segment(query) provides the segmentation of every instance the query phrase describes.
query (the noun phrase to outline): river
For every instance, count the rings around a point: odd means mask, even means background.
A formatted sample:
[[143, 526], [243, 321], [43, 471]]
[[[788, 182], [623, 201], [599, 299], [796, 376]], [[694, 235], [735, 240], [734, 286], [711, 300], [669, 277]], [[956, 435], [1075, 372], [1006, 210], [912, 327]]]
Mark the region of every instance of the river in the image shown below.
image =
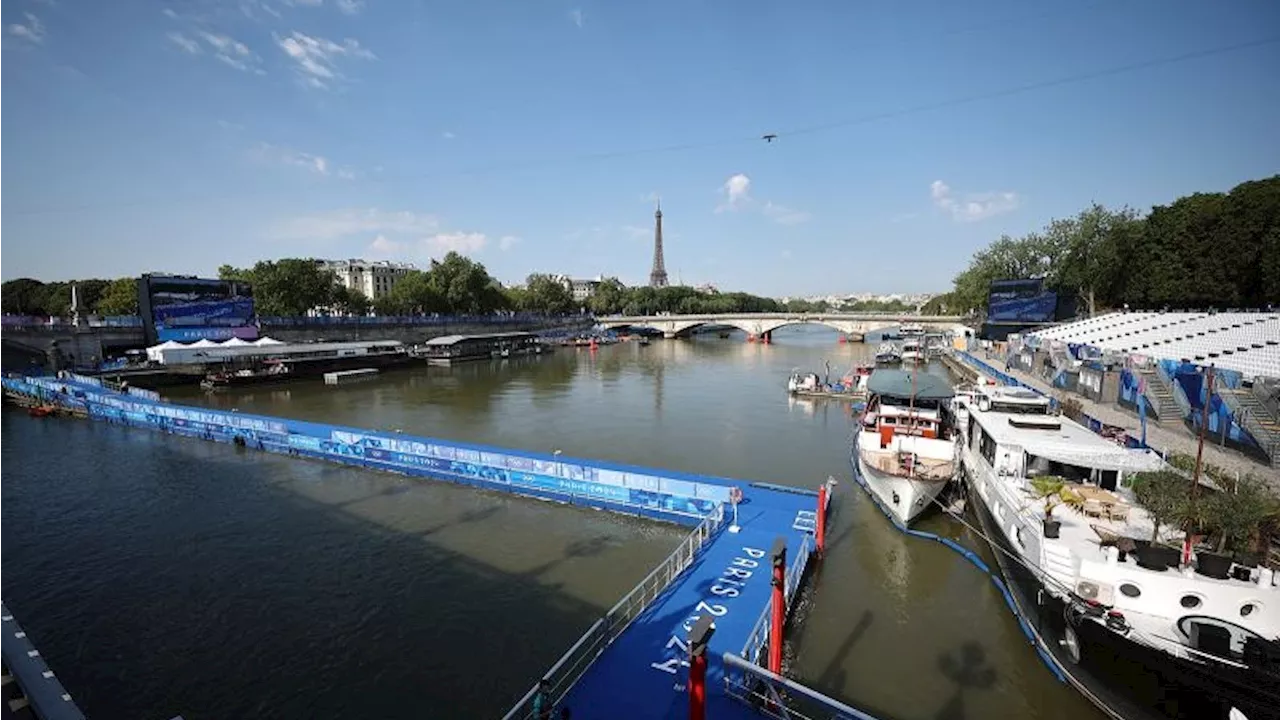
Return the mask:
[[[398, 476], [244, 451], [204, 442], [73, 420], [38, 420], [8, 408], [3, 415], [3, 597], [89, 718], [154, 720], [244, 717], [380, 718], [497, 716], [594, 621], [676, 545], [683, 528]], [[1091, 720], [1101, 715], [1042, 667], [991, 581], [942, 545], [899, 535], [852, 483], [848, 458], [852, 418], [846, 403], [790, 400], [782, 386], [793, 368], [838, 374], [868, 359], [874, 346], [836, 343], [836, 334], [811, 327], [776, 331], [773, 345], [747, 344], [741, 335], [560, 351], [548, 357], [391, 372], [371, 381], [335, 388], [313, 382], [210, 396], [191, 389], [165, 393], [176, 401], [650, 466], [815, 488], [830, 475], [838, 479], [827, 557], [806, 590], [787, 655], [792, 675], [822, 692], [890, 719], [1029, 718]], [[935, 513], [920, 525], [980, 550], [983, 542], [957, 522]]]

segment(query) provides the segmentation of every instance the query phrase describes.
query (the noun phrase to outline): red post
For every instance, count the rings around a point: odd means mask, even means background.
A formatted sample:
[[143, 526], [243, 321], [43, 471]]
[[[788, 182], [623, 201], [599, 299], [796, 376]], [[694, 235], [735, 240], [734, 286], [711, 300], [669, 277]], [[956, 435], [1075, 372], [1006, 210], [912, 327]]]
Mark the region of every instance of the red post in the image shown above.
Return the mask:
[[785, 587], [786, 565], [786, 541], [779, 537], [774, 543], [771, 554], [773, 571], [772, 578], [771, 627], [769, 646], [768, 670], [781, 676], [784, 641], [784, 624], [786, 612]]
[[817, 552], [820, 558], [823, 554], [825, 549], [825, 520], [827, 504], [828, 485], [824, 482], [820, 487], [818, 493], [818, 508], [816, 520], [815, 543]]
[[748, 332], [747, 337], [747, 341], [748, 343], [752, 343], [756, 342], [756, 335]]
[[707, 647], [715, 629], [711, 614], [702, 616], [695, 625], [689, 636], [690, 672], [688, 685], [690, 698], [689, 713], [690, 720], [705, 720], [706, 691]]
[[761, 341], [765, 344], [771, 344], [771, 330], [770, 332], [766, 332], [761, 335]]

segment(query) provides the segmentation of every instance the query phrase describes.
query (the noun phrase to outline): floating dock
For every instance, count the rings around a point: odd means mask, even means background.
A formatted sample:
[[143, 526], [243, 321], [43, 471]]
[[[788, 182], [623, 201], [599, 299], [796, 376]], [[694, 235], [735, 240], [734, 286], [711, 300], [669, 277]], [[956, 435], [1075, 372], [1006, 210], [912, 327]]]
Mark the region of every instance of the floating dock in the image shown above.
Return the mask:
[[377, 376], [380, 371], [376, 368], [363, 368], [350, 370], [325, 373], [323, 377], [326, 385], [339, 385], [370, 378]]
[[[689, 716], [691, 687], [703, 687], [706, 708], [716, 717], [754, 717], [760, 702], [791, 703], [784, 698], [804, 697], [807, 707], [817, 706], [829, 717], [871, 718], [757, 665], [771, 638], [770, 622], [781, 622], [773, 611], [778, 597], [784, 619], [820, 546], [830, 501], [830, 481], [817, 491], [518, 451], [383, 432], [180, 405], [112, 390], [93, 377], [71, 376], [67, 378], [4, 378], [5, 396], [23, 402], [36, 402], [112, 423], [226, 443], [237, 447], [327, 460], [679, 523], [694, 529], [675, 551], [600, 619], [542, 676], [548, 682], [547, 697], [558, 709], [569, 708], [574, 718], [680, 718]], [[690, 635], [709, 619], [715, 625], [700, 654], [690, 653]], [[508, 719], [532, 718], [536, 685], [507, 714]], [[693, 680], [691, 664], [705, 673], [705, 683]]]
[[4, 686], [5, 718], [28, 708], [35, 717], [41, 720], [84, 720], [85, 717], [65, 690], [6, 606], [0, 601], [0, 626], [3, 632], [2, 649], [4, 665]]

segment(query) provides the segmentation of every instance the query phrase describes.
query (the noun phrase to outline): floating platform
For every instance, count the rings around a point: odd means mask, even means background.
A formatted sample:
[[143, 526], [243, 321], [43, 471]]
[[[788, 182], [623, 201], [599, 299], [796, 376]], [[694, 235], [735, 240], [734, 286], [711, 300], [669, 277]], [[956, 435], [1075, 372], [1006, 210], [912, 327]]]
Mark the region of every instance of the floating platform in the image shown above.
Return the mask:
[[[91, 377], [61, 378], [4, 378], [5, 396], [45, 403], [111, 423], [233, 444], [237, 447], [326, 460], [640, 516], [694, 527], [672, 554], [592, 627], [544, 676], [551, 682], [550, 696], [557, 708], [568, 707], [575, 718], [684, 718], [689, 709], [689, 634], [700, 617], [711, 616], [716, 626], [707, 648], [706, 704], [711, 717], [755, 718], [752, 702], [798, 689], [836, 716], [870, 718], [757, 666], [767, 640], [772, 598], [772, 547], [786, 547], [785, 600], [789, 611], [813, 558], [819, 512], [828, 513], [831, 492], [820, 510], [818, 491], [541, 454], [280, 418], [186, 406], [115, 391]], [[531, 718], [534, 688], [508, 713], [507, 718]], [[737, 514], [729, 508], [737, 497]]]
[[29, 707], [33, 716], [42, 720], [84, 720], [84, 716], [44, 660], [6, 606], [0, 601], [0, 625], [3, 631], [2, 652], [6, 672], [4, 698], [6, 705], [5, 717], [19, 717], [18, 712]]
[[376, 368], [362, 368], [357, 369], [325, 373], [323, 377], [326, 385], [339, 385], [371, 378], [377, 376], [380, 371]]
[[845, 392], [818, 390], [795, 390], [790, 393], [797, 397], [813, 398], [842, 399], [853, 401], [864, 401], [868, 398], [866, 391], [852, 392]]

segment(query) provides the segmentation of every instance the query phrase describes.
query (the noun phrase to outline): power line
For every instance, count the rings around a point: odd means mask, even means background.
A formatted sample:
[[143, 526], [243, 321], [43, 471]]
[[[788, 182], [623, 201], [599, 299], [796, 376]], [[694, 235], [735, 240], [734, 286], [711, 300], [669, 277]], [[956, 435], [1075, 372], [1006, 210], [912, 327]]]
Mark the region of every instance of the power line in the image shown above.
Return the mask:
[[[768, 133], [779, 139], [816, 134], [915, 114], [1018, 95], [1023, 93], [1067, 85], [1274, 44], [1280, 41], [1280, 35], [1142, 61], [981, 93], [825, 123]], [[378, 183], [395, 181], [451, 178], [609, 160], [631, 157], [693, 151], [740, 144], [759, 143], [762, 136], [757, 132], [748, 136], [583, 154], [519, 163], [506, 163], [441, 173], [416, 173], [374, 179]], [[9, 216], [29, 216], [141, 207], [162, 204], [175, 204], [242, 198], [243, 195], [202, 195], [182, 198], [158, 198], [130, 202], [100, 203], [6, 211]]]

